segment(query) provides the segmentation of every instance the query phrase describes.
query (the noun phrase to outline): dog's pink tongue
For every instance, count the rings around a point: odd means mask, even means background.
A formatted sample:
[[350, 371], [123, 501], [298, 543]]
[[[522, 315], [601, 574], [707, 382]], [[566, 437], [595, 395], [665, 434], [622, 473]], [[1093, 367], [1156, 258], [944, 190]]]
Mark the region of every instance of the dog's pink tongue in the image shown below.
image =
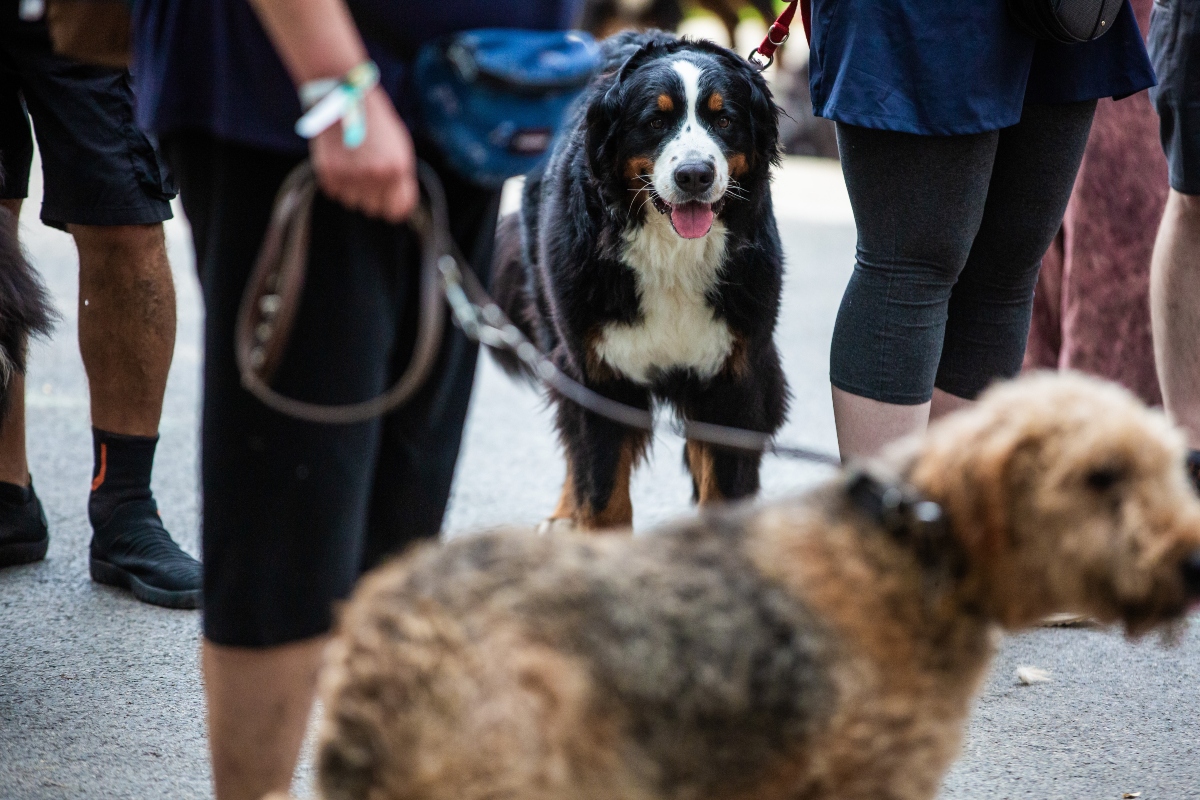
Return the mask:
[[714, 215], [711, 205], [697, 202], [690, 202], [671, 207], [671, 221], [676, 231], [680, 236], [690, 239], [704, 237], [713, 225]]

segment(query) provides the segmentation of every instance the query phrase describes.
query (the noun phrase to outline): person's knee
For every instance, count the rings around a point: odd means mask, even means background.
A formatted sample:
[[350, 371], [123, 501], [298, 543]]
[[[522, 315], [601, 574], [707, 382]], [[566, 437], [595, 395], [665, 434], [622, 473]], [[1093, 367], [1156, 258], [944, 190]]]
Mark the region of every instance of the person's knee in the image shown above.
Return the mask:
[[1170, 192], [1169, 205], [1173, 207], [1174, 212], [1181, 222], [1200, 228], [1200, 195], [1186, 194], [1171, 188]]
[[115, 225], [111, 226], [69, 225], [69, 231], [75, 238], [80, 254], [81, 267], [87, 269], [91, 262], [102, 263], [119, 262], [135, 270], [160, 268], [165, 261], [165, 239], [162, 223], [140, 225]]
[[868, 247], [861, 244], [857, 252], [856, 269], [883, 277], [891, 284], [910, 287], [918, 286], [930, 289], [954, 286], [971, 252], [972, 239], [949, 230], [921, 229], [915, 227], [878, 246]]

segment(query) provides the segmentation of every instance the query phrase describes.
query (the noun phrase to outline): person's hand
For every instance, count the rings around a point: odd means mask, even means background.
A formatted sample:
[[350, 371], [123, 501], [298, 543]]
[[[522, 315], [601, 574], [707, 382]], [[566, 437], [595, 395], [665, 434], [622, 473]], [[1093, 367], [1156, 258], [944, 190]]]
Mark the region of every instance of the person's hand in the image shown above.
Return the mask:
[[342, 124], [335, 124], [310, 141], [310, 151], [318, 182], [325, 194], [349, 208], [359, 211], [366, 215], [397, 223], [404, 221], [415, 208], [419, 195], [414, 147], [409, 132], [398, 116], [389, 98], [379, 87], [375, 87], [364, 97], [366, 136], [359, 148], [349, 149], [342, 142]]

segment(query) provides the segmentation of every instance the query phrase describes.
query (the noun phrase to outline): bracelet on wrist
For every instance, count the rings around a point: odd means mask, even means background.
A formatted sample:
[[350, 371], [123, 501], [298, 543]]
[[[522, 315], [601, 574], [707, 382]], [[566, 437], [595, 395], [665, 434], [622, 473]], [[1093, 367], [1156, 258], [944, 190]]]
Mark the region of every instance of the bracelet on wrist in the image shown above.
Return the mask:
[[379, 69], [373, 61], [366, 61], [354, 67], [340, 78], [326, 78], [306, 82], [299, 87], [299, 96], [305, 112], [297, 122], [295, 128], [298, 135], [310, 139], [320, 134], [337, 122], [342, 122], [343, 132], [343, 142], [347, 148], [353, 149], [360, 146], [366, 135], [366, 125], [363, 102], [367, 93], [379, 83]]

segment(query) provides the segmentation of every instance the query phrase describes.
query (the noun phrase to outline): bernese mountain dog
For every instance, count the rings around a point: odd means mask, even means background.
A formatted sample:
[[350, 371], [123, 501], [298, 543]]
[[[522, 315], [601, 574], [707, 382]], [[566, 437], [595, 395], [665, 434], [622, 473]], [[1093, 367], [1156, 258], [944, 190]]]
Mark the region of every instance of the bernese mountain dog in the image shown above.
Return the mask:
[[[511, 319], [567, 374], [607, 397], [644, 409], [666, 402], [687, 419], [774, 433], [784, 421], [789, 394], [773, 336], [780, 304], [783, 258], [771, 201], [770, 170], [779, 163], [777, 111], [763, 77], [750, 64], [726, 48], [656, 32], [620, 34], [605, 41], [606, 67], [584, 96], [541, 173], [527, 178], [520, 213], [500, 222], [491, 291]], [[557, 406], [556, 423], [569, 465], [561, 499], [549, 521], [587, 529], [631, 526], [630, 475], [649, 445], [650, 434], [604, 419], [561, 397], [552, 397]], [[688, 441], [683, 460], [693, 479], [694, 499], [702, 504], [746, 497], [758, 492], [761, 455]], [[520, 371], [516, 361], [500, 358], [510, 372]]]

